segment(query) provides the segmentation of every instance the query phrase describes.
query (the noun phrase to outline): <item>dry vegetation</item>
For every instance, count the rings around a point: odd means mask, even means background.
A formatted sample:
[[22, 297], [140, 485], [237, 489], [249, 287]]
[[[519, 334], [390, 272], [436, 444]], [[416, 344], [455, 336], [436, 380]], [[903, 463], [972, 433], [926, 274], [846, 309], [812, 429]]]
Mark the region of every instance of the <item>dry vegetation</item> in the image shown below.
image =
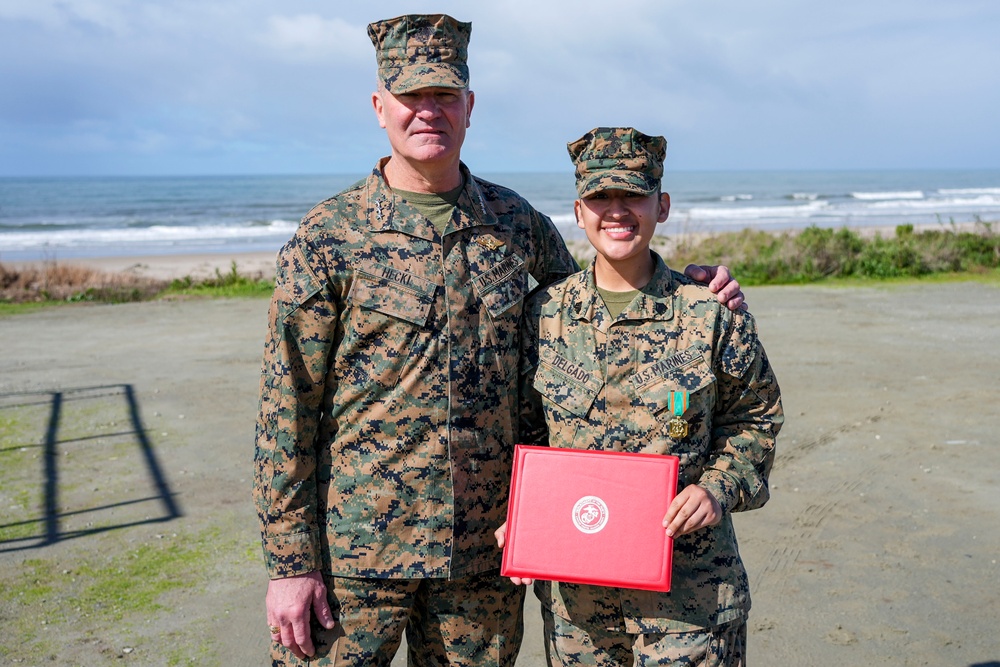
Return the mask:
[[[831, 279], [885, 280], [895, 278], [918, 278], [938, 274], [974, 274], [995, 273], [1000, 267], [1000, 235], [992, 223], [980, 221], [966, 226], [941, 225], [920, 229], [908, 224], [891, 229], [863, 230], [810, 227], [802, 230], [777, 232], [746, 229], [721, 233], [686, 233], [673, 237], [654, 237], [652, 247], [674, 268], [680, 270], [689, 263], [727, 265], [744, 285], [813, 283]], [[52, 261], [20, 267], [0, 265], [0, 305], [84, 301], [115, 303], [147, 300], [165, 296], [267, 297], [273, 289], [273, 280], [260, 272], [239, 272], [235, 260], [227, 273], [216, 269], [214, 276], [197, 278], [186, 276], [166, 282], [127, 271], [112, 273]], [[570, 250], [584, 266], [592, 260], [595, 251], [585, 239], [570, 242]]]
[[119, 302], [140, 301], [155, 297], [167, 286], [166, 282], [134, 275], [127, 272], [108, 273], [89, 268], [51, 262], [17, 268], [0, 264], [0, 302], [13, 303], [24, 303], [54, 301], [86, 301]]

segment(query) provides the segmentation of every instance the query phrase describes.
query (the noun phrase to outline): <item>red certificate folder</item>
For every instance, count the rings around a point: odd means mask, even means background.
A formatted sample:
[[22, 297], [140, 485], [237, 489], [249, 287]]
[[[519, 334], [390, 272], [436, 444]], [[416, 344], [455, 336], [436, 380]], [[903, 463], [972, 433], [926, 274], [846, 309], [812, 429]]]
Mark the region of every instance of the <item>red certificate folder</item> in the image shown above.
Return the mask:
[[662, 591], [670, 590], [673, 540], [667, 537], [661, 522], [676, 492], [679, 459], [675, 456], [566, 449], [516, 445], [501, 573], [505, 576]]

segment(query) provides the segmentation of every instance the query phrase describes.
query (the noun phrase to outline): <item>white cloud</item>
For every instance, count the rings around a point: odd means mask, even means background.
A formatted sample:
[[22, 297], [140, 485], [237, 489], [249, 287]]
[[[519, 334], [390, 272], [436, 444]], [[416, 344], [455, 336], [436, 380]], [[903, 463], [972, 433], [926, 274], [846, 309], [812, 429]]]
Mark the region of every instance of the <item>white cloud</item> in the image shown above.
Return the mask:
[[287, 164], [311, 160], [302, 170], [366, 170], [386, 143], [373, 120], [368, 97], [374, 82], [375, 58], [365, 30], [368, 22], [409, 12], [443, 11], [474, 24], [469, 64], [477, 102], [465, 155], [478, 170], [566, 168], [565, 143], [597, 124], [630, 124], [667, 135], [676, 167], [1000, 166], [1000, 138], [990, 114], [1000, 99], [1000, 40], [1000, 5], [993, 0], [848, 0], [820, 5], [811, 0], [615, 0], [495, 0], [476, 4], [463, 0], [381, 0], [377, 3], [317, 3], [313, 0], [286, 0], [280, 6], [264, 0], [0, 0], [0, 173], [16, 173], [21, 164], [40, 164], [44, 154], [60, 170], [60, 146], [71, 147], [83, 166], [88, 145], [107, 159], [94, 162], [107, 169], [118, 151], [131, 166], [165, 146], [164, 155], [184, 156], [186, 150], [218, 150], [218, 169], [247, 146], [265, 146], [284, 155]]
[[0, 20], [26, 21], [39, 24], [51, 30], [70, 29], [74, 27], [95, 27], [107, 32], [118, 35], [125, 34], [129, 29], [128, 4], [127, 0], [6, 0], [0, 6]]
[[50, 27], [54, 27], [64, 24], [63, 15], [57, 8], [57, 3], [53, 0], [10, 0], [0, 4], [0, 20], [7, 21], [22, 21], [36, 23]]
[[371, 44], [366, 35], [365, 26], [353, 25], [339, 18], [327, 19], [315, 14], [302, 14], [291, 16], [272, 16], [267, 19], [268, 30], [261, 39], [275, 49], [297, 60], [316, 61], [328, 61], [332, 58], [344, 58], [352, 60], [373, 60], [371, 53]]

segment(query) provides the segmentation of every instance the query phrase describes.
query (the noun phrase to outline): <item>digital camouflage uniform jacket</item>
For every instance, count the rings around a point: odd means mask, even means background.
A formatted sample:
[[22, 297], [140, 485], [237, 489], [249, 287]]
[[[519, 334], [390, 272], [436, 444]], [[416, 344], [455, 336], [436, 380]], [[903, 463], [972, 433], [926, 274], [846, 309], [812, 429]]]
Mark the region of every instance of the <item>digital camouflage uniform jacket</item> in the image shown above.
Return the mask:
[[381, 175], [384, 158], [369, 177], [312, 209], [280, 252], [264, 356], [256, 440], [254, 492], [268, 573], [272, 579], [318, 570], [344, 576], [383, 578], [455, 577], [500, 567], [493, 532], [504, 520], [517, 416], [517, 375], [521, 316], [527, 294], [578, 269], [552, 222], [511, 191], [473, 177], [462, 164], [465, 186], [443, 239], [428, 220], [392, 192]]
[[[525, 322], [522, 386], [525, 405], [521, 427], [522, 441], [555, 447], [667, 454], [680, 457], [678, 492], [689, 484], [699, 483], [718, 499], [724, 512], [721, 523], [675, 539], [671, 593], [545, 582], [536, 582], [536, 595], [556, 614], [576, 623], [635, 633], [689, 631], [743, 618], [750, 606], [749, 585], [739, 553], [730, 513], [759, 508], [769, 499], [767, 479], [773, 458], [775, 436], [784, 422], [778, 385], [757, 335], [754, 319], [748, 313], [728, 311], [705, 287], [672, 270], [654, 253], [656, 268], [652, 280], [614, 322], [595, 287], [594, 266], [544, 290], [531, 300]], [[690, 424], [689, 435], [677, 442], [668, 435], [671, 392], [689, 391], [690, 403], [682, 417]]]

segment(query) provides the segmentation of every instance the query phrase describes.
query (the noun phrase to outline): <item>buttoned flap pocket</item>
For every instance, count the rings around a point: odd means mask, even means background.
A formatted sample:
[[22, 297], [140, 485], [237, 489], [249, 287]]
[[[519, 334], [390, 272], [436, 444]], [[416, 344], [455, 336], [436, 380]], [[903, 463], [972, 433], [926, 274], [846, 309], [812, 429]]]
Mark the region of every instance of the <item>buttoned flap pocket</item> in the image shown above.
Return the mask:
[[582, 368], [559, 355], [550, 353], [541, 359], [535, 373], [533, 386], [547, 401], [561, 409], [581, 418], [586, 418], [600, 390], [602, 383], [593, 372]]
[[365, 309], [377, 311], [422, 327], [426, 324], [437, 288], [434, 283], [423, 278], [384, 265], [372, 264], [359, 269], [348, 297], [350, 303]]
[[524, 260], [516, 254], [509, 254], [473, 272], [471, 280], [475, 292], [485, 312], [480, 318], [484, 340], [491, 343], [481, 349], [479, 363], [483, 366], [493, 365], [502, 377], [509, 377], [511, 373], [516, 373], [519, 347], [520, 321], [524, 300], [529, 291], [529, 275], [526, 270]]
[[[516, 305], [522, 302], [531, 289], [530, 281], [534, 280], [524, 268], [524, 260], [516, 254], [510, 254], [491, 267], [471, 278], [476, 293], [485, 306], [491, 318], [495, 322], [501, 319]], [[509, 314], [515, 318], [519, 317], [520, 310]]]
[[344, 328], [344, 336], [338, 347], [334, 367], [342, 387], [355, 386], [375, 390], [393, 388], [404, 373], [416, 372], [414, 360], [418, 360], [434, 334], [427, 329], [437, 287], [423, 278], [385, 266], [372, 264], [358, 270], [348, 296], [349, 309]]
[[688, 404], [684, 410], [685, 414], [700, 410], [706, 399], [712, 400], [707, 394], [711, 392], [716, 380], [707, 359], [707, 346], [696, 345], [641, 368], [629, 378], [630, 388], [634, 396], [654, 414], [659, 415], [668, 411], [673, 415], [676, 396], [685, 392], [688, 396]]

